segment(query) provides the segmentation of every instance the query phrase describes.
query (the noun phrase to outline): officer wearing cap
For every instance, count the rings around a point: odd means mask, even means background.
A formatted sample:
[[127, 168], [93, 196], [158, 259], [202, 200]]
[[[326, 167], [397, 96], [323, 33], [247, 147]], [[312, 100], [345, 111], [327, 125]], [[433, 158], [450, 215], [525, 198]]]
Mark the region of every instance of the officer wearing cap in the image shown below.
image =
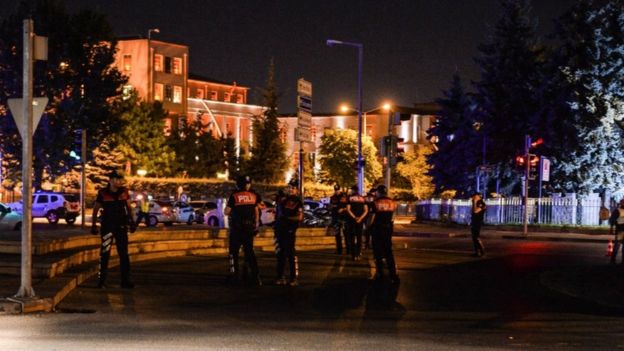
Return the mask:
[[351, 187], [351, 193], [348, 198], [348, 202], [346, 208], [346, 212], [348, 217], [347, 236], [347, 241], [350, 248], [351, 254], [354, 260], [360, 260], [362, 241], [362, 236], [364, 221], [368, 212], [368, 207], [365, 198], [359, 194], [357, 184]]
[[486, 205], [482, 198], [481, 193], [474, 193], [472, 197], [471, 214], [471, 233], [473, 244], [474, 252], [473, 256], [478, 257], [482, 257], [485, 253], [483, 244], [480, 238], [480, 233], [484, 218], [486, 207]]
[[245, 262], [251, 271], [253, 283], [257, 285], [261, 285], [258, 267], [253, 245], [253, 240], [256, 233], [259, 221], [259, 205], [261, 201], [261, 196], [251, 189], [251, 178], [248, 176], [240, 176], [236, 182], [237, 189], [230, 196], [223, 214], [230, 217], [229, 246], [229, 272], [228, 281], [233, 283], [239, 280], [239, 252], [242, 245], [245, 256]]
[[383, 185], [378, 185], [376, 192], [377, 196], [373, 203], [374, 210], [371, 216], [371, 228], [372, 244], [376, 269], [375, 279], [381, 279], [383, 276], [383, 260], [385, 259], [390, 278], [392, 283], [398, 283], [399, 279], [396, 271], [396, 267], [392, 249], [393, 221], [393, 215], [396, 208], [396, 203], [387, 196], [387, 188]]
[[134, 286], [130, 279], [130, 265], [128, 251], [128, 230], [132, 233], [136, 230], [136, 226], [130, 206], [130, 198], [128, 189], [122, 186], [123, 182], [123, 175], [114, 170], [109, 175], [109, 184], [104, 188], [99, 190], [93, 207], [91, 233], [98, 234], [98, 229], [96, 224], [99, 211], [102, 210], [102, 214], [101, 227], [99, 232], [101, 236], [100, 261], [98, 288], [105, 288], [105, 286], [108, 270], [108, 264], [113, 241], [115, 242], [116, 247], [120, 262], [121, 280], [121, 288], [133, 288]]
[[373, 204], [376, 198], [377, 187], [372, 187], [367, 194], [365, 198], [368, 209], [368, 213], [364, 221], [365, 225], [364, 232], [364, 249], [371, 249], [371, 229], [370, 231], [371, 224], [371, 220], [374, 208]]
[[[277, 211], [278, 215], [275, 226], [275, 250], [277, 258], [277, 276], [276, 285], [284, 285], [288, 284], [292, 286], [298, 285], [298, 264], [295, 250], [296, 232], [299, 222], [303, 220], [303, 206], [300, 198], [298, 195], [298, 183], [296, 179], [290, 181], [288, 187], [288, 194], [277, 205]], [[289, 278], [287, 282], [284, 276], [284, 270], [286, 261], [288, 261], [289, 269]]]
[[336, 241], [336, 253], [341, 255], [343, 246], [342, 243], [343, 237], [345, 237], [345, 246], [347, 247], [347, 251], [349, 254], [349, 247], [347, 242], [346, 244], [345, 221], [345, 213], [346, 205], [348, 200], [346, 194], [340, 191], [340, 184], [334, 184], [334, 194], [330, 198], [329, 204], [330, 206], [332, 220], [330, 226], [333, 229]]

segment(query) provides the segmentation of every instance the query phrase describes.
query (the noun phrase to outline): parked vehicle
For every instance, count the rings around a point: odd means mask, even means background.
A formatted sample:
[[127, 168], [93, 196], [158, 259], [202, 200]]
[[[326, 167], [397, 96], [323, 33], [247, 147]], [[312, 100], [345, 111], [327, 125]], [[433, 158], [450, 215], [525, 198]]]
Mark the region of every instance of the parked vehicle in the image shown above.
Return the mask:
[[[167, 226], [171, 225], [176, 221], [176, 217], [173, 211], [173, 204], [169, 201], [161, 201], [153, 200], [149, 202], [149, 209], [148, 226], [152, 227], [157, 225], [158, 223], [162, 223]], [[137, 207], [135, 207], [135, 211], [139, 212]]]
[[304, 210], [304, 217], [302, 225], [308, 227], [324, 227], [328, 226], [331, 222], [331, 215], [330, 211], [324, 208], [318, 208], [312, 211], [310, 210]]
[[324, 206], [324, 204], [322, 202], [313, 200], [305, 199], [304, 198], [303, 205], [304, 210], [308, 210], [312, 211], [317, 209], [318, 208], [323, 208]]
[[261, 210], [260, 221], [259, 225], [271, 225], [274, 223], [275, 219], [276, 211], [275, 206], [272, 202], [268, 201], [262, 201], [262, 202], [260, 206]]
[[195, 210], [192, 206], [185, 202], [179, 201], [173, 202], [173, 209], [172, 209], [174, 216], [174, 222], [183, 223], [187, 223], [185, 224], [192, 225], [195, 221]]
[[[63, 194], [54, 192], [38, 191], [33, 194], [32, 207], [32, 218], [47, 218], [48, 222], [55, 225], [62, 217], [68, 224], [73, 224], [80, 213], [80, 203], [77, 196], [73, 194]], [[23, 202], [20, 200], [19, 202], [15, 202], [7, 205], [14, 211], [23, 213]]]
[[9, 231], [16, 230], [16, 231], [21, 229], [22, 219], [22, 213], [14, 211], [9, 207], [6, 204], [0, 203], [0, 233]]
[[217, 203], [209, 201], [191, 201], [190, 204], [195, 210], [195, 214], [196, 222], [202, 224], [206, 224], [217, 227], [222, 226], [224, 222], [223, 219], [223, 213], [220, 213], [218, 208]]

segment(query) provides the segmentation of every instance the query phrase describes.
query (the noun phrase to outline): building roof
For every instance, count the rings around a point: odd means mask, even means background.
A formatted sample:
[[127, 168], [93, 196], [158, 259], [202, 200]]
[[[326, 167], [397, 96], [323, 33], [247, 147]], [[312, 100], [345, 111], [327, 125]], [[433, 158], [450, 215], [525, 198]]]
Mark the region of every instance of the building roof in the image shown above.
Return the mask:
[[200, 81], [212, 84], [224, 85], [229, 86], [234, 86], [245, 89], [251, 89], [248, 87], [239, 85], [235, 82], [225, 82], [204, 76], [192, 73], [189, 72], [188, 77], [189, 80]]
[[[120, 36], [115, 39], [118, 41], [122, 41], [141, 40], [147, 40], [147, 38], [139, 35], [135, 35], [133, 36]], [[152, 39], [149, 40], [152, 42], [157, 42], [164, 43], [170, 45], [189, 48], [188, 47], [188, 45], [183, 44], [179, 43], [175, 43], [152, 38]]]
[[[420, 103], [414, 104], [414, 107], [397, 106], [393, 106], [392, 110], [401, 114], [401, 119], [405, 120], [409, 119], [411, 115], [439, 115], [441, 108], [439, 104], [431, 102], [432, 103]], [[321, 117], [344, 116], [353, 116], [358, 114], [353, 111], [343, 113], [335, 111], [337, 112], [325, 113], [312, 113], [313, 117]], [[382, 107], [378, 108], [367, 112], [368, 115], [383, 114], [388, 114]], [[294, 113], [280, 114], [279, 117], [284, 118], [292, 118], [297, 117], [297, 112]]]

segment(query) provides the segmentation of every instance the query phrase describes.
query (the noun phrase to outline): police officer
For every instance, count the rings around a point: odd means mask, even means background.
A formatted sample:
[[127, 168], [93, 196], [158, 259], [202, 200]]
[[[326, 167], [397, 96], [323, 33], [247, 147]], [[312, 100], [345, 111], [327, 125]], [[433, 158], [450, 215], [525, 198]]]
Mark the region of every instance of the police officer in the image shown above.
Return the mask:
[[393, 220], [393, 215], [396, 208], [396, 203], [387, 196], [387, 188], [383, 185], [379, 185], [376, 192], [377, 196], [373, 203], [374, 209], [371, 218], [371, 228], [372, 244], [376, 269], [375, 279], [381, 279], [383, 276], [383, 260], [385, 259], [390, 278], [392, 283], [398, 283], [399, 279], [397, 274], [395, 262], [392, 250]]
[[347, 248], [347, 253], [349, 253], [349, 247], [346, 241], [345, 222], [345, 215], [346, 205], [348, 200], [346, 194], [340, 191], [340, 184], [334, 184], [334, 194], [330, 198], [330, 206], [332, 221], [330, 225], [334, 232], [336, 243], [336, 254], [342, 254], [343, 247], [342, 242], [344, 237], [345, 241], [345, 245]]
[[348, 217], [347, 236], [348, 246], [350, 246], [351, 255], [355, 261], [360, 260], [361, 257], [362, 237], [364, 222], [368, 212], [368, 207], [365, 198], [359, 194], [357, 184], [351, 187], [351, 193], [349, 196], [346, 211]]
[[485, 253], [483, 244], [480, 238], [480, 233], [482, 225], [484, 220], [484, 216], [486, 209], [486, 205], [482, 198], [480, 193], [474, 193], [472, 197], [471, 214], [471, 234], [473, 243], [474, 251], [473, 256], [478, 257], [482, 257]]
[[137, 196], [138, 204], [138, 213], [136, 221], [136, 226], [138, 226], [143, 218], [145, 221], [145, 225], [149, 227], [149, 200], [146, 194], [142, 193]]
[[377, 189], [376, 187], [372, 187], [367, 194], [365, 198], [368, 209], [368, 213], [365, 220], [364, 237], [364, 249], [371, 249], [371, 240], [370, 242], [371, 232], [370, 228], [371, 226], [371, 220], [373, 212], [374, 206], [374, 202], [376, 198], [376, 193]]
[[229, 272], [228, 281], [233, 283], [238, 281], [239, 277], [239, 252], [242, 245], [245, 256], [245, 262], [251, 271], [253, 283], [257, 285], [262, 285], [259, 274], [255, 253], [253, 247], [253, 240], [256, 233], [259, 221], [259, 205], [261, 201], [261, 196], [251, 189], [251, 180], [249, 176], [240, 176], [236, 182], [237, 190], [232, 193], [229, 198], [224, 213], [226, 216], [230, 216], [229, 247]]
[[[295, 249], [296, 233], [299, 223], [303, 218], [303, 208], [301, 200], [298, 194], [298, 184], [297, 180], [291, 180], [288, 187], [288, 195], [282, 199], [277, 205], [277, 209], [278, 216], [276, 220], [275, 231], [275, 248], [277, 259], [277, 276], [276, 285], [287, 285], [294, 286], [298, 285], [298, 264]], [[287, 282], [284, 276], [284, 269], [286, 261], [288, 261], [289, 267], [289, 280]]]
[[130, 205], [130, 198], [128, 190], [122, 186], [123, 182], [123, 176], [115, 170], [109, 174], [109, 182], [107, 187], [99, 190], [93, 207], [91, 233], [98, 234], [98, 229], [96, 224], [99, 211], [102, 210], [102, 214], [101, 227], [99, 232], [101, 236], [100, 260], [98, 288], [105, 288], [105, 286], [108, 270], [108, 264], [113, 241], [115, 242], [116, 247], [120, 262], [121, 280], [121, 287], [131, 289], [134, 285], [130, 279], [130, 264], [128, 252], [128, 230], [132, 233], [136, 230], [136, 225], [134, 221]]

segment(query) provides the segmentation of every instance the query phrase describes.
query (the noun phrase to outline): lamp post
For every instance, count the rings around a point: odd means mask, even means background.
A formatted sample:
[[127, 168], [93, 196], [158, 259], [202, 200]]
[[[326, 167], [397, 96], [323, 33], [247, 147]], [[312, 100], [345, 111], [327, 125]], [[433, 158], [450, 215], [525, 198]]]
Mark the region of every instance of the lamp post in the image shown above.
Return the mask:
[[160, 33], [160, 30], [157, 28], [151, 28], [153, 29], [148, 29], [147, 34], [147, 39], [148, 61], [148, 101], [153, 101], [153, 56], [151, 46], [151, 33]]
[[358, 115], [358, 137], [357, 141], [358, 153], [357, 160], [358, 182], [358, 190], [361, 195], [363, 192], [363, 180], [364, 176], [363, 171], [362, 148], [362, 75], [363, 53], [363, 44], [359, 43], [348, 42], [330, 39], [326, 41], [327, 46], [342, 45], [349, 46], [357, 48], [358, 52], [358, 109], [357, 107]]

